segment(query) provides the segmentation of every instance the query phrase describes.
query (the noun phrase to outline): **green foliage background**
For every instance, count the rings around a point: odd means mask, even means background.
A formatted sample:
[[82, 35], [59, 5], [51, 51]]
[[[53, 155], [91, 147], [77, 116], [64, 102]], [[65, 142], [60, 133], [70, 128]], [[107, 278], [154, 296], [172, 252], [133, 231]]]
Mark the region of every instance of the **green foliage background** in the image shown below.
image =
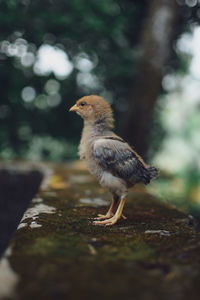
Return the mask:
[[[77, 99], [86, 94], [99, 94], [106, 98], [112, 105], [115, 112], [117, 132], [120, 126], [120, 120], [125, 116], [128, 109], [128, 98], [134, 82], [140, 78], [137, 72], [137, 67], [144, 49], [141, 48], [140, 41], [141, 35], [148, 12], [150, 2], [146, 0], [103, 0], [99, 1], [93, 0], [84, 1], [78, 0], [69, 1], [65, 0], [34, 0], [0, 0], [0, 84], [1, 88], [0, 109], [0, 159], [7, 159], [49, 160], [62, 161], [77, 158], [77, 147], [80, 137], [81, 119], [67, 112]], [[183, 33], [190, 30], [193, 25], [199, 24], [200, 16], [200, 10], [198, 2], [192, 1], [177, 0], [179, 13], [178, 21], [175, 28], [174, 39], [168, 66], [163, 74], [172, 73], [187, 74], [190, 61], [190, 56], [176, 52], [175, 42]], [[72, 72], [67, 76], [59, 76], [54, 71], [41, 74], [35, 71], [39, 51], [45, 45], [64, 51], [73, 67]], [[199, 170], [191, 166], [179, 174], [175, 174], [175, 187], [179, 186], [176, 182], [176, 178], [182, 178], [184, 183], [179, 189], [178, 202], [182, 196], [182, 205], [188, 209], [193, 200], [184, 204], [194, 191], [199, 183]], [[156, 104], [154, 119], [155, 125], [152, 129], [152, 137], [149, 144], [151, 158], [158, 150], [162, 141], [168, 135], [159, 118], [161, 108]], [[31, 101], [24, 101], [22, 95], [25, 87], [31, 87], [35, 95]], [[158, 180], [161, 192], [168, 191], [171, 178], [166, 180], [168, 173], [165, 179]], [[82, 69], [78, 64], [81, 58], [89, 61], [91, 68], [87, 70]], [[197, 200], [192, 207], [197, 208]], [[168, 92], [161, 90], [161, 94]], [[52, 100], [55, 105], [50, 105]]]
[[[80, 120], [67, 113], [68, 108], [81, 96], [92, 93], [106, 95], [109, 101], [115, 98], [114, 107], [118, 116], [120, 100], [125, 102], [128, 90], [132, 80], [135, 62], [137, 55], [135, 48], [137, 41], [141, 22], [144, 12], [144, 3], [131, 3], [127, 1], [119, 2], [108, 0], [99, 2], [90, 0], [86, 3], [80, 0], [72, 1], [0, 1], [0, 24], [1, 50], [5, 45], [5, 40], [13, 47], [26, 47], [28, 53], [32, 53], [36, 59], [37, 51], [41, 45], [47, 44], [65, 51], [74, 67], [73, 71], [68, 77], [60, 79], [52, 73], [40, 76], [34, 73], [33, 64], [25, 67], [21, 62], [20, 58], [5, 51], [1, 51], [0, 70], [1, 94], [1, 104], [6, 113], [2, 120], [0, 136], [1, 144], [1, 152], [3, 157], [15, 156], [24, 157], [29, 150], [37, 136], [51, 136], [51, 143], [44, 142], [44, 150], [41, 145], [36, 151], [40, 151], [41, 158], [54, 160], [72, 158], [76, 155], [69, 149], [58, 155], [52, 151], [53, 140], [60, 141], [65, 148], [69, 144], [77, 144], [80, 134]], [[81, 72], [75, 66], [77, 57], [81, 55], [91, 60], [94, 65], [91, 75], [98, 79], [98, 84], [94, 86], [82, 86], [77, 82], [77, 77]], [[61, 103], [55, 107], [48, 106], [45, 102], [48, 95], [45, 91], [45, 85], [49, 79], [54, 79], [60, 82], [59, 93], [62, 99]], [[21, 96], [22, 89], [28, 85], [35, 89], [36, 97], [32, 103], [25, 103]]]

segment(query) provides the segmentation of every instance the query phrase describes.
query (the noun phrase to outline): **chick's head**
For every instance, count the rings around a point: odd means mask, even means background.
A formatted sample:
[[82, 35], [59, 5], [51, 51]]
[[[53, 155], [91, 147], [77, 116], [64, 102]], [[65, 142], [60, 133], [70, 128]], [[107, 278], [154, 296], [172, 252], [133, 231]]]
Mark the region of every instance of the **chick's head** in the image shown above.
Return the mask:
[[73, 111], [80, 115], [84, 120], [94, 122], [98, 121], [100, 122], [104, 122], [105, 121], [108, 125], [108, 127], [112, 128], [113, 126], [113, 117], [112, 110], [110, 106], [102, 97], [95, 95], [91, 95], [89, 96], [85, 96], [81, 98], [77, 101], [75, 105], [70, 108], [70, 111]]

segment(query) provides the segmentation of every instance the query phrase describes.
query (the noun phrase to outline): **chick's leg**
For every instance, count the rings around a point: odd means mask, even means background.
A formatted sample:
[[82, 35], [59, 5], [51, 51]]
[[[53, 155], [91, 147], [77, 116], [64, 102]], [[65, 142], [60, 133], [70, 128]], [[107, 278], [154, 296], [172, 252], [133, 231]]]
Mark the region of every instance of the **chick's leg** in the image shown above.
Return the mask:
[[111, 226], [117, 223], [118, 220], [122, 217], [123, 217], [122, 213], [124, 205], [126, 200], [126, 196], [122, 196], [120, 203], [116, 212], [114, 216], [108, 219], [106, 219], [102, 221], [94, 221], [93, 224], [96, 225], [102, 225]]
[[111, 205], [109, 209], [105, 215], [101, 214], [98, 214], [98, 217], [95, 218], [95, 220], [102, 220], [109, 219], [114, 216], [114, 211], [117, 204], [119, 200], [119, 196], [118, 196], [114, 194], [113, 196]]

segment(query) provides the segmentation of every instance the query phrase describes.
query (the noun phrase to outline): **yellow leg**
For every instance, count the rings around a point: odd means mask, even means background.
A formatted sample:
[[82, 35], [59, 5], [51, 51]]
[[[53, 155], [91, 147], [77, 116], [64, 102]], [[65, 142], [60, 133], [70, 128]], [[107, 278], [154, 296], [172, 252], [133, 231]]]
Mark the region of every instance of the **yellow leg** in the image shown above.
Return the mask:
[[98, 217], [95, 218], [95, 220], [103, 220], [112, 218], [114, 215], [114, 211], [119, 199], [119, 197], [115, 195], [113, 195], [112, 201], [111, 205], [109, 209], [105, 215], [101, 214], [98, 214]]
[[126, 196], [123, 196], [121, 199], [120, 203], [116, 212], [114, 216], [108, 219], [106, 219], [102, 221], [94, 221], [93, 224], [96, 225], [103, 225], [110, 226], [116, 224], [118, 220], [122, 217], [124, 217], [125, 218], [122, 213], [126, 199]]

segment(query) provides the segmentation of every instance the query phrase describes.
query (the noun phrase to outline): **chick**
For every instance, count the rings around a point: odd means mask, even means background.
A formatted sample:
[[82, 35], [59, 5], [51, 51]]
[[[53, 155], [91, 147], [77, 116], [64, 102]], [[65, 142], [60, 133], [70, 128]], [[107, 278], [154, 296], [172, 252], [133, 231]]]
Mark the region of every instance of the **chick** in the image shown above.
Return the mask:
[[[95, 95], [89, 95], [78, 100], [75, 105], [71, 107], [69, 111], [75, 112], [83, 118], [84, 122], [84, 127], [82, 133], [81, 141], [79, 147], [79, 153], [80, 157], [85, 163], [90, 172], [95, 176], [102, 186], [108, 189], [112, 195], [112, 202], [109, 209], [105, 215], [99, 215], [93, 223], [95, 225], [104, 225], [108, 226], [113, 225], [121, 218], [125, 218], [122, 212], [127, 197], [128, 189], [138, 183], [142, 183], [147, 184], [158, 175], [158, 171], [155, 167], [146, 165], [142, 158], [121, 138], [112, 131], [114, 122], [112, 110], [110, 106], [102, 97]], [[116, 209], [119, 199], [120, 201], [118, 208]]]

